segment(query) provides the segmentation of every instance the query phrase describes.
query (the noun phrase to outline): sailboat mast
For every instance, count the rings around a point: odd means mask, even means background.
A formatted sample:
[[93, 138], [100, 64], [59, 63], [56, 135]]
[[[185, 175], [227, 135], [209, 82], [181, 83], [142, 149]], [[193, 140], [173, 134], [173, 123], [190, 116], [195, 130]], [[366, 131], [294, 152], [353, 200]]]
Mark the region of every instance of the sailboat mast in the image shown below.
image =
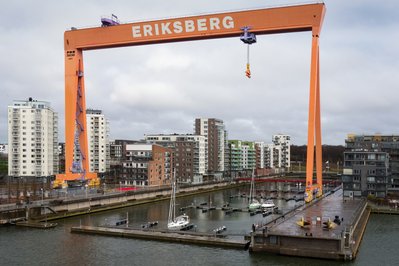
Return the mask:
[[174, 178], [173, 187], [173, 220], [174, 222], [176, 217], [175, 208], [176, 210], [175, 204], [176, 206], [175, 202], [176, 186], [176, 178]]
[[176, 217], [175, 210], [175, 203], [176, 185], [176, 169], [174, 169], [172, 180], [172, 191], [170, 203], [169, 214], [169, 222], [174, 222]]
[[254, 170], [253, 168], [251, 181], [250, 194], [250, 203], [252, 203], [255, 192], [254, 177]]
[[174, 200], [175, 194], [175, 169], [172, 177], [172, 181], [171, 183], [172, 187], [170, 203], [168, 219], [168, 223], [173, 222], [175, 219], [175, 207], [174, 209], [175, 204]]

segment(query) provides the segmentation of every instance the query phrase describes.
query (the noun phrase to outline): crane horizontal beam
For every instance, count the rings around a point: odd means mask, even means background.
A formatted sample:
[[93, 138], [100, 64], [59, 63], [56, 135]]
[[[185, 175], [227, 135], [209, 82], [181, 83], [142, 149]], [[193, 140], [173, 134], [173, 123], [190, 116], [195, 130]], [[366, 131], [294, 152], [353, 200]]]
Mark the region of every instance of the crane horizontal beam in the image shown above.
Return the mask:
[[100, 27], [80, 29], [73, 29], [65, 32], [64, 37], [65, 51], [77, 49], [87, 50], [150, 44], [172, 42], [241, 36], [243, 26], [251, 26], [251, 32], [257, 34], [268, 34], [307, 31], [312, 31], [313, 35], [319, 35], [325, 12], [325, 8], [324, 4], [313, 4], [281, 7], [224, 13], [196, 16], [139, 22], [135, 23], [122, 24], [108, 27]]

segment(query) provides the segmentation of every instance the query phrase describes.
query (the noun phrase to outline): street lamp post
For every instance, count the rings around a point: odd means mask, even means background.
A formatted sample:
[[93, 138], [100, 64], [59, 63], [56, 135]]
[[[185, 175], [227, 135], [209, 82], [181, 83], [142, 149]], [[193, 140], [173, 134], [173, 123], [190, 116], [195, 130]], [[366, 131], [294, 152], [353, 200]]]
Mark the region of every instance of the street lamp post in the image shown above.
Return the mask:
[[10, 176], [8, 174], [7, 178], [8, 177], [7, 181], [8, 179], [8, 203], [10, 203], [11, 195], [10, 180]]
[[41, 206], [43, 206], [43, 205], [44, 191], [42, 187], [41, 190]]
[[85, 184], [85, 193], [87, 199], [88, 196], [88, 184]]

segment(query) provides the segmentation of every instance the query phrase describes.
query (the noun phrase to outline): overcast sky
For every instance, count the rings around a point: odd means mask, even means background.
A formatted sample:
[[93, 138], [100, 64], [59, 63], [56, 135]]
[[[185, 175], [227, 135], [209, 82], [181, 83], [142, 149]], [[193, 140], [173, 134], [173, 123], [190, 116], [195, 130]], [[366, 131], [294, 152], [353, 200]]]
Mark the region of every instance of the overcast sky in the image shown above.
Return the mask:
[[[142, 139], [144, 134], [165, 133], [192, 133], [194, 120], [198, 117], [214, 117], [224, 120], [230, 139], [236, 139], [271, 142], [272, 134], [282, 133], [291, 135], [293, 144], [301, 145], [307, 142], [308, 102], [310, 66], [311, 32], [258, 36], [258, 42], [252, 45], [250, 56], [252, 79], [245, 78], [246, 46], [237, 38], [220, 39], [87, 51], [84, 55], [87, 108], [102, 109], [109, 120], [111, 138]], [[370, 0], [325, 0], [327, 10], [320, 38], [322, 133], [323, 144], [343, 144], [347, 133], [368, 134], [398, 134], [399, 62], [399, 0], [374, 1]], [[128, 22], [275, 6], [279, 4], [297, 4], [305, 1], [239, 0], [221, 0], [181, 1], [173, 0], [123, 1], [88, 0], [50, 1], [39, 0], [11, 1], [1, 0], [0, 30], [0, 143], [7, 142], [7, 107], [15, 100], [32, 98], [51, 102], [52, 107], [59, 115], [59, 140], [64, 141], [64, 75], [63, 32], [71, 27], [99, 26], [101, 15], [116, 14], [122, 22]]]

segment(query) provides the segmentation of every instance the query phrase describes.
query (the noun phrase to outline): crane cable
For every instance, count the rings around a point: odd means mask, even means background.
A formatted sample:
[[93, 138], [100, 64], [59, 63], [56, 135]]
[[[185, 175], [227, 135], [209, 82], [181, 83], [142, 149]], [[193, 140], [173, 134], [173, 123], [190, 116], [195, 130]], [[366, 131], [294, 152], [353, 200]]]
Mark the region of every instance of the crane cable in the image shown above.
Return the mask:
[[246, 69], [245, 73], [248, 78], [251, 78], [251, 74], [250, 67], [249, 58], [250, 44], [247, 44], [247, 60]]

